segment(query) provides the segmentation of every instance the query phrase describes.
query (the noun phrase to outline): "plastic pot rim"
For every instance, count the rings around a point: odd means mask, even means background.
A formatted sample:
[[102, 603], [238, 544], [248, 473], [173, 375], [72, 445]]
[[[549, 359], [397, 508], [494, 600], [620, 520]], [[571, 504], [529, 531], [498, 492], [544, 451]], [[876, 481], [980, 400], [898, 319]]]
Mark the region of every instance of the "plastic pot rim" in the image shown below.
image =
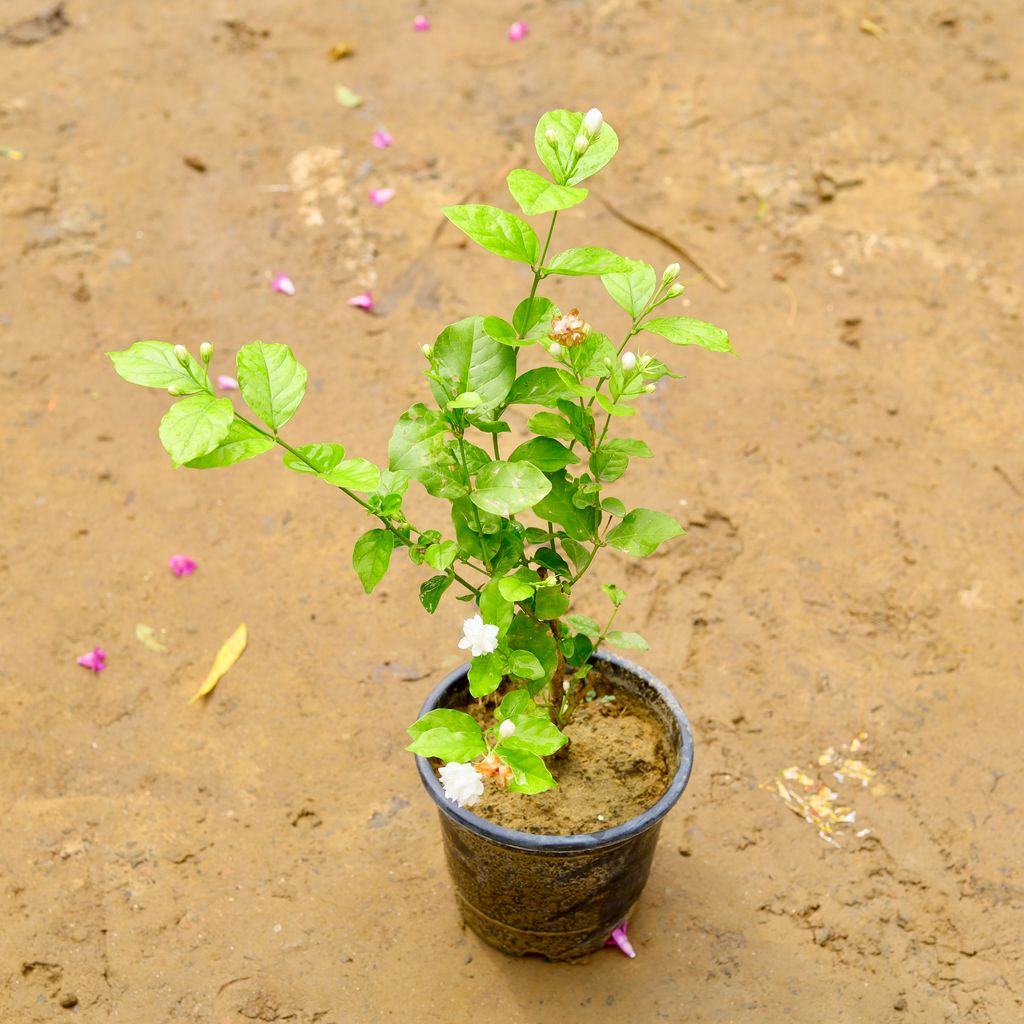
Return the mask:
[[[609, 847], [633, 838], [659, 823], [680, 798], [687, 784], [693, 765], [694, 743], [691, 725], [675, 697], [659, 679], [642, 667], [615, 654], [600, 651], [593, 654], [593, 659], [609, 662], [637, 676], [655, 691], [678, 722], [680, 733], [679, 765], [667, 789], [652, 806], [624, 823], [598, 832], [563, 835], [545, 835], [510, 829], [496, 824], [447, 799], [428, 758], [416, 755], [417, 768], [425, 788], [442, 812], [469, 830], [503, 846], [540, 853], [592, 851]], [[420, 716], [442, 705], [441, 701], [453, 684], [465, 678], [470, 666], [463, 665], [449, 673], [432, 691], [420, 709]]]

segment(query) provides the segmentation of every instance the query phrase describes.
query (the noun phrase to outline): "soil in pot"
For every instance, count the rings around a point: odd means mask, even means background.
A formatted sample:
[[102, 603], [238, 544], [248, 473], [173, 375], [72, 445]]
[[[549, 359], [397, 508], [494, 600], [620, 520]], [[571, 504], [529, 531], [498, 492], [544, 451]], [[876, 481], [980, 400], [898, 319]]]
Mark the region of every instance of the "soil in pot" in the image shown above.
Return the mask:
[[[627, 822], [653, 805], [668, 788], [674, 769], [661, 722], [637, 700], [611, 682], [598, 664], [587, 678], [589, 699], [583, 700], [565, 731], [571, 741], [566, 753], [546, 760], [559, 785], [553, 790], [531, 796], [509, 792], [489, 784], [480, 800], [471, 811], [503, 827], [540, 835], [567, 835], [596, 832]], [[490, 726], [493, 709], [475, 702], [463, 708]]]

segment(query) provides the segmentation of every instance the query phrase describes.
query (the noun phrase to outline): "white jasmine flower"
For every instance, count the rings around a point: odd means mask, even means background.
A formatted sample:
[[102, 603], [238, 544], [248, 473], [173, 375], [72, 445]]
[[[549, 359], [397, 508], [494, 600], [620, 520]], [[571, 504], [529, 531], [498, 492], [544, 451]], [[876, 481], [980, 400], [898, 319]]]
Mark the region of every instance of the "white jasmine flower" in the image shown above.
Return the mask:
[[576, 136], [574, 143], [574, 147], [577, 153], [581, 154], [585, 153], [589, 145], [589, 139], [583, 133]]
[[585, 133], [592, 138], [597, 135], [603, 123], [603, 116], [601, 112], [598, 108], [591, 108], [584, 117], [583, 126]]
[[501, 738], [506, 739], [513, 735], [516, 730], [515, 724], [509, 719], [505, 719], [500, 723], [498, 731]]
[[474, 618], [464, 620], [464, 634], [458, 645], [461, 650], [469, 649], [473, 657], [477, 657], [494, 652], [498, 645], [499, 626], [486, 624], [478, 613]]
[[469, 807], [477, 802], [484, 791], [484, 780], [472, 764], [451, 762], [441, 768], [438, 773], [446, 798], [456, 803], [461, 807]]
[[621, 364], [624, 371], [631, 372], [636, 367], [637, 361], [637, 356], [631, 350], [623, 353], [621, 360]]

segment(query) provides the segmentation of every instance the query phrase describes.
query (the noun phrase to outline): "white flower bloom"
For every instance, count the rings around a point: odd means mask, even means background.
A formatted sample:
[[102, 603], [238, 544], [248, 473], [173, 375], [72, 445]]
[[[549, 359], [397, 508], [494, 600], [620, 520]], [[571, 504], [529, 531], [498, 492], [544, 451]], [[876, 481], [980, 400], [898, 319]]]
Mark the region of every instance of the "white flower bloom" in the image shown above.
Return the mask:
[[591, 138], [597, 135], [603, 123], [603, 116], [601, 112], [598, 108], [591, 108], [584, 117], [583, 126], [585, 132]]
[[486, 624], [479, 614], [470, 619], [464, 620], [464, 634], [458, 645], [460, 649], [469, 649], [473, 657], [477, 657], [494, 652], [498, 645], [499, 626]]
[[477, 802], [484, 791], [484, 780], [472, 764], [452, 762], [440, 768], [439, 775], [446, 798], [456, 803], [461, 807], [469, 807]]
[[498, 731], [501, 738], [506, 739], [513, 735], [516, 730], [515, 724], [509, 719], [505, 719], [500, 723]]
[[624, 371], [631, 372], [636, 367], [637, 361], [636, 353], [629, 351], [623, 353], [621, 360], [621, 364]]

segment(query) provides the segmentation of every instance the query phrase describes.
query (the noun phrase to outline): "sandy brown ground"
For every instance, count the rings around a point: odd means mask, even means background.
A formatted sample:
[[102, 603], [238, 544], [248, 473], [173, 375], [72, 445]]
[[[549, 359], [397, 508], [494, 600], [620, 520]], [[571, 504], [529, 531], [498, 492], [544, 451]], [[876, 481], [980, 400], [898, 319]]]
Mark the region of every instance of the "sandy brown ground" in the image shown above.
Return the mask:
[[[413, 5], [175, 0], [167, 4], [69, 0], [70, 28], [31, 47], [0, 40], [0, 144], [25, 150], [21, 162], [0, 157], [3, 516], [0, 564], [0, 1014], [2, 1022], [465, 1022], [993, 1022], [1021, 1021], [1022, 800], [1020, 794], [1023, 452], [1020, 311], [1024, 37], [1017, 3], [577, 2], [431, 5], [432, 32], [412, 33]], [[173, 472], [154, 435], [167, 398], [120, 383], [102, 353], [141, 337], [218, 344], [215, 370], [229, 372], [235, 348], [253, 338], [290, 341], [311, 371], [310, 397], [286, 433], [297, 442], [333, 440], [380, 461], [393, 418], [425, 393], [418, 345], [468, 313], [507, 312], [526, 290], [524, 270], [464, 248], [451, 229], [432, 241], [441, 205], [469, 195], [508, 206], [500, 177], [531, 153], [532, 124], [545, 108], [595, 104], [620, 131], [622, 154], [594, 183], [595, 194], [687, 243], [730, 287], [721, 292], [686, 266], [692, 312], [729, 328], [740, 357], [658, 349], [689, 377], [660, 390], [636, 425], [661, 458], [628, 476], [620, 496], [681, 515], [690, 533], [642, 564], [608, 557], [578, 607], [597, 610], [600, 579], [616, 579], [631, 591], [625, 625], [650, 637], [645, 663], [674, 688], [696, 724], [698, 763], [685, 800], [667, 821], [648, 891], [632, 922], [636, 961], [609, 950], [580, 967], [507, 960], [459, 929], [430, 806], [401, 735], [433, 680], [457, 662], [460, 604], [427, 618], [414, 597], [421, 570], [401, 561], [377, 594], [364, 598], [347, 560], [365, 520], [337, 494], [281, 469], [270, 456], [221, 473]], [[764, 787], [789, 765], [822, 773], [859, 815], [835, 848]], [[665, 265], [675, 254], [592, 203], [566, 220], [562, 242], [594, 242]], [[242, 620], [251, 631], [249, 651], [205, 706], [186, 705], [217, 647]], [[815, 759], [865, 731], [872, 786], [837, 785]], [[622, 324], [595, 281], [550, 289], [578, 301], [594, 324]], [[73, 661], [96, 642], [108, 650], [108, 669], [94, 678]], [[0, 29], [40, 9], [43, 0], [3, 0]], [[165, 559], [182, 551], [201, 563], [194, 577], [174, 580]], [[160, 630], [170, 652], [150, 652], [134, 636], [139, 622]], [[372, 317], [343, 304], [368, 284], [380, 298]], [[283, 269], [297, 281], [294, 300], [271, 292], [267, 275]], [[398, 198], [379, 210], [365, 200], [369, 186], [395, 186]], [[339, 82], [367, 97], [355, 113], [334, 100]], [[531, 36], [514, 46], [503, 35], [513, 17], [529, 20]], [[397, 139], [384, 153], [368, 145], [377, 121]], [[339, 65], [324, 56], [341, 39], [357, 52]]]

